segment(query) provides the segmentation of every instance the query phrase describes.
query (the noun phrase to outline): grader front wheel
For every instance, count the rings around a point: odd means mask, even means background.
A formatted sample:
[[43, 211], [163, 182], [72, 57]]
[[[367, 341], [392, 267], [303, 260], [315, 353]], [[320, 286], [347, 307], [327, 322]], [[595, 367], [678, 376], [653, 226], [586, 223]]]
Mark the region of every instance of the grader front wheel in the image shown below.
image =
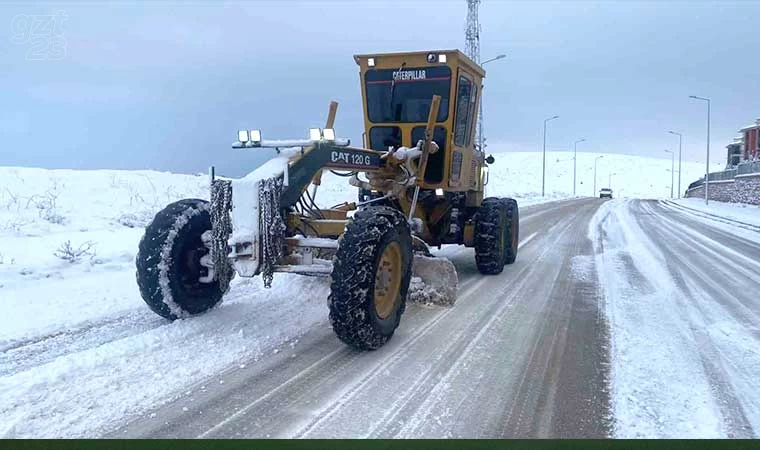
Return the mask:
[[411, 232], [403, 214], [393, 208], [378, 206], [363, 209], [357, 212], [347, 227], [335, 256], [329, 300], [330, 320], [334, 331], [344, 343], [363, 350], [377, 349], [390, 339], [398, 325], [405, 306], [411, 276], [412, 250]]
[[200, 261], [209, 252], [203, 241], [203, 234], [212, 228], [208, 202], [197, 199], [183, 199], [169, 205], [157, 214], [147, 228], [139, 244], [139, 250], [136, 258], [137, 280], [142, 298], [155, 313], [170, 320], [187, 317], [205, 312], [218, 304], [229, 287], [229, 281], [221, 282], [217, 278], [206, 280], [209, 274]]

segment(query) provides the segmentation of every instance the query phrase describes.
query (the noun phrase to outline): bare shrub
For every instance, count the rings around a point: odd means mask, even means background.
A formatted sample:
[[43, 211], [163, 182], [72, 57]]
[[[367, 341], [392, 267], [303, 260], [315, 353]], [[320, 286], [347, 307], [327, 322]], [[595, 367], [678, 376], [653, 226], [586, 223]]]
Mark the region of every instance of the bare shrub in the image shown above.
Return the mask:
[[72, 245], [70, 239], [60, 245], [58, 249], [53, 252], [54, 256], [73, 264], [81, 261], [84, 257], [88, 257], [92, 258], [96, 256], [96, 252], [95, 249], [96, 243], [92, 241], [87, 241], [75, 248]]
[[2, 224], [1, 228], [6, 231], [9, 231], [15, 234], [20, 234], [22, 228], [30, 222], [19, 215], [13, 217], [6, 222]]
[[14, 205], [17, 212], [19, 211], [20, 207], [20, 202], [21, 196], [11, 191], [7, 188], [5, 188], [3, 194], [3, 199], [8, 198], [5, 201], [5, 209], [10, 210]]
[[31, 204], [38, 210], [39, 217], [51, 223], [58, 224], [62, 224], [66, 222], [66, 218], [57, 212], [57, 200], [59, 196], [58, 189], [58, 183], [55, 179], [53, 182], [53, 186], [41, 195], [32, 195], [27, 199], [26, 208], [27, 210]]

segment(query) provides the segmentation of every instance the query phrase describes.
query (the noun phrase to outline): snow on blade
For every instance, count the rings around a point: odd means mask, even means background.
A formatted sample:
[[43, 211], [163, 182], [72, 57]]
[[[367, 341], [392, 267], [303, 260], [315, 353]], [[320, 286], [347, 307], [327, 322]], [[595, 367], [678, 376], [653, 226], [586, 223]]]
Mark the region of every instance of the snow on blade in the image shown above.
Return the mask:
[[431, 257], [415, 254], [412, 268], [413, 272], [409, 292], [409, 300], [422, 304], [445, 306], [453, 306], [455, 302], [458, 288], [458, 277], [454, 266], [448, 259], [441, 257]]

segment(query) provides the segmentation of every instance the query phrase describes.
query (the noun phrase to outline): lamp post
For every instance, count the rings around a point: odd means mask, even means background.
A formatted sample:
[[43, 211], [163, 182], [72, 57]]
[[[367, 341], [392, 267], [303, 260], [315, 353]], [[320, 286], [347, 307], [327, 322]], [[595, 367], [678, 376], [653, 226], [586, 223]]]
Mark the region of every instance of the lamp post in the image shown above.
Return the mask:
[[680, 200], [681, 196], [681, 173], [682, 151], [682, 141], [683, 135], [680, 133], [673, 131], [669, 131], [670, 134], [678, 135], [679, 139], [679, 149], [678, 154], [679, 154], [678, 187], [678, 197]]
[[705, 202], [706, 206], [709, 202], [708, 200], [709, 172], [710, 146], [710, 110], [711, 102], [709, 98], [700, 97], [693, 95], [689, 98], [705, 101], [707, 102], [707, 143], [706, 147], [707, 151], [706, 160], [706, 172], [704, 185], [705, 197]]
[[597, 163], [599, 159], [603, 158], [603, 155], [596, 157], [594, 161], [594, 174], [593, 193], [594, 198], [597, 194]]
[[611, 178], [613, 175], [616, 175], [616, 173], [609, 173], [608, 176], [608, 188], [611, 189], [612, 189]]
[[665, 149], [664, 152], [672, 154], [671, 155], [672, 162], [671, 169], [671, 184], [670, 189], [671, 187], [671, 192], [670, 196], [672, 200], [674, 197], [673, 188], [674, 190], [674, 163], [675, 155], [673, 151]]
[[545, 179], [546, 157], [546, 145], [547, 123], [550, 121], [559, 118], [558, 114], [544, 120], [543, 133], [543, 152], [542, 175], [542, 197], [546, 196], [545, 195]]
[[[479, 104], [478, 119], [478, 144], [481, 152], [485, 152], [485, 139], [483, 133], [483, 111], [482, 92], [481, 92]], [[505, 54], [501, 54], [497, 56], [480, 63], [481, 67], [487, 63], [505, 58], [506, 56]]]
[[587, 139], [583, 138], [576, 141], [575, 140], [574, 147], [574, 156], [573, 160], [574, 162], [573, 183], [573, 195], [575, 198], [576, 194], [576, 185], [577, 163], [577, 144], [586, 140]]

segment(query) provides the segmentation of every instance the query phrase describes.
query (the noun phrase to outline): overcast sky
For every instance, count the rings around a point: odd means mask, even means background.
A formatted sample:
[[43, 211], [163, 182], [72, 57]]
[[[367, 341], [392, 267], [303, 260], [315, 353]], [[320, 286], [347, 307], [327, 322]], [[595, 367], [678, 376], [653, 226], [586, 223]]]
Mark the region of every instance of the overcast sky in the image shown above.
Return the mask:
[[[215, 163], [222, 174], [239, 175], [254, 167], [264, 157], [263, 153], [230, 149], [237, 128], [261, 128], [267, 138], [305, 137], [308, 127], [322, 125], [330, 99], [340, 101], [336, 125], [337, 133], [359, 143], [362, 130], [358, 69], [351, 56], [358, 53], [464, 48], [466, 1], [289, 1], [224, 3], [61, 2], [0, 4], [0, 16], [4, 37], [0, 42], [0, 164], [60, 168], [146, 168], [196, 173]], [[490, 151], [540, 151], [543, 119], [558, 113], [561, 117], [549, 125], [548, 150], [570, 150], [575, 139], [586, 138], [578, 150], [666, 157], [664, 148], [677, 148], [677, 137], [666, 133], [670, 128], [685, 133], [684, 159], [704, 162], [706, 104], [687, 98], [691, 94], [712, 98], [712, 161], [724, 161], [724, 147], [739, 130], [760, 116], [760, 2], [516, 2], [484, 0], [480, 8], [482, 59], [506, 52], [508, 58], [488, 64], [484, 102], [485, 129]], [[22, 22], [19, 17], [50, 15], [65, 11], [60, 29], [66, 44], [61, 55], [53, 42], [32, 38], [45, 32]], [[46, 60], [28, 60], [29, 52], [46, 54]]]

